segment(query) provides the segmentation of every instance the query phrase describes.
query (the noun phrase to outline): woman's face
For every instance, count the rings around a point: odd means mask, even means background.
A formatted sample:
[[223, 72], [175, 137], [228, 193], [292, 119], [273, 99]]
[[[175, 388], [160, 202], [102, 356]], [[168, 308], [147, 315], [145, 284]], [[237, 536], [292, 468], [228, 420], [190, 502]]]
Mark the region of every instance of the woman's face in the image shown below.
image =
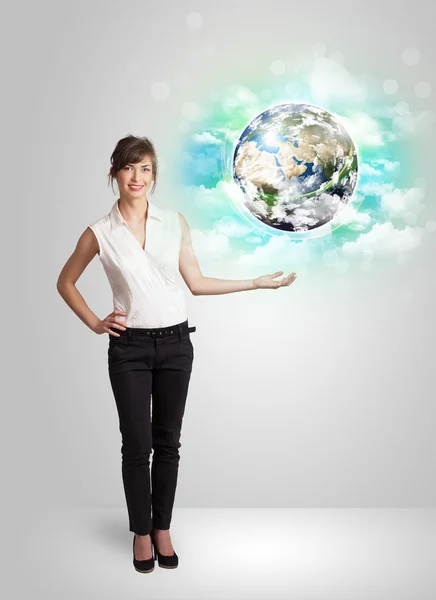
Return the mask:
[[120, 195], [135, 198], [146, 197], [146, 194], [153, 180], [152, 165], [151, 157], [145, 154], [140, 162], [135, 164], [131, 163], [127, 165], [118, 172], [116, 178], [120, 192]]

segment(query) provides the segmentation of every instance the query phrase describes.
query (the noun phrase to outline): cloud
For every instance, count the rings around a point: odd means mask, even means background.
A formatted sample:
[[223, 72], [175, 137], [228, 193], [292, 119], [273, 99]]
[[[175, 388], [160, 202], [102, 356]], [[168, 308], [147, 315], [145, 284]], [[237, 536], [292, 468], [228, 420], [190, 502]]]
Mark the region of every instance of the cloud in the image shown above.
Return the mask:
[[194, 134], [193, 133], [192, 138], [195, 143], [203, 144], [207, 144], [218, 145], [222, 144], [222, 141], [216, 137], [211, 134], [210, 132], [205, 131], [203, 132], [198, 134]]
[[228, 87], [224, 94], [222, 94], [221, 105], [224, 114], [233, 115], [236, 111], [240, 118], [250, 121], [262, 111], [262, 103], [259, 97], [248, 88], [242, 85], [236, 84]]
[[400, 189], [396, 188], [391, 191], [382, 194], [380, 206], [382, 210], [389, 219], [403, 219], [407, 224], [412, 225], [416, 223], [420, 214], [424, 209], [424, 205], [421, 201], [425, 198], [425, 191], [421, 188], [415, 187], [408, 189]]
[[376, 159], [372, 161], [371, 162], [376, 165], [381, 165], [384, 169], [386, 171], [390, 172], [394, 171], [398, 169], [400, 165], [400, 161], [393, 161], [386, 159], [380, 158], [382, 159]]
[[359, 171], [361, 175], [378, 176], [379, 176], [383, 173], [382, 172], [376, 169], [369, 164], [367, 163], [361, 163], [359, 166]]
[[207, 212], [209, 216], [212, 212], [216, 218], [220, 218], [229, 214], [233, 210], [233, 204], [231, 199], [231, 195], [234, 184], [223, 181], [219, 181], [215, 187], [207, 188], [202, 184], [198, 186], [196, 185], [183, 185], [179, 187], [181, 204], [194, 208], [196, 212]]
[[308, 82], [310, 86], [311, 94], [315, 99], [321, 103], [325, 103], [337, 99], [341, 100], [354, 101], [360, 103], [366, 99], [367, 93], [364, 85], [343, 66], [334, 61], [328, 59], [324, 57], [319, 57], [314, 62], [313, 69], [308, 76]]
[[371, 177], [379, 177], [385, 173], [383, 172], [394, 172], [401, 164], [397, 161], [390, 161], [386, 159], [378, 159], [376, 160], [372, 160], [370, 163], [362, 162], [359, 165], [359, 171], [361, 175], [367, 175]]
[[252, 233], [253, 229], [243, 223], [237, 221], [231, 217], [226, 216], [213, 223], [213, 228], [216, 233], [225, 235], [231, 238], [236, 238], [245, 237]]
[[339, 224], [341, 226], [346, 226], [349, 230], [360, 231], [366, 229], [370, 223], [372, 219], [368, 212], [360, 211], [359, 212], [358, 207], [350, 203], [342, 209], [335, 220], [335, 224]]
[[366, 181], [368, 182], [363, 182], [359, 184], [359, 191], [365, 195], [376, 196], [380, 196], [384, 193], [391, 192], [394, 188], [394, 183], [387, 183], [371, 181]]
[[213, 230], [206, 231], [197, 229], [191, 229], [191, 238], [193, 247], [195, 252], [198, 257], [208, 261], [213, 260], [222, 259], [224, 255], [228, 254], [230, 251], [229, 239], [227, 235], [219, 233]]
[[292, 241], [284, 235], [279, 236], [274, 236], [264, 245], [256, 247], [252, 253], [247, 253], [239, 257], [237, 266], [247, 268], [262, 268], [269, 269], [273, 271], [280, 270], [293, 269], [298, 265], [310, 263], [315, 257], [317, 248], [320, 243], [316, 240], [304, 240], [300, 242]]
[[425, 132], [434, 124], [435, 116], [431, 111], [424, 110], [414, 116], [411, 112], [401, 115], [395, 115], [392, 120], [392, 135], [391, 137], [392, 141], [406, 138], [412, 135]]
[[420, 245], [423, 233], [423, 229], [419, 227], [413, 227], [407, 226], [402, 230], [398, 230], [389, 222], [381, 224], [376, 222], [369, 232], [361, 234], [356, 241], [350, 242], [345, 242], [341, 248], [341, 252], [344, 257], [350, 258], [361, 256], [371, 260], [376, 257], [381, 258], [393, 256], [403, 255], [415, 249]]
[[344, 126], [357, 146], [374, 147], [382, 147], [385, 143], [384, 136], [377, 121], [368, 114], [357, 110], [347, 114], [349, 116], [344, 116], [337, 114], [333, 114]]
[[246, 241], [253, 244], [259, 244], [263, 241], [261, 237], [255, 235], [251, 235], [247, 237], [245, 241]]

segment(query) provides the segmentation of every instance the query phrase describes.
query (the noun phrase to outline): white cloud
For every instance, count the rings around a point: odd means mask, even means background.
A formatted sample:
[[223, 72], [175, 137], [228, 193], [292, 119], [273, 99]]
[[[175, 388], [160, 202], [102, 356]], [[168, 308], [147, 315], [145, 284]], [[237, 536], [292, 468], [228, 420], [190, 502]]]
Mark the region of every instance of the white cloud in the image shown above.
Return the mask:
[[341, 256], [340, 251], [336, 248], [325, 251], [322, 255], [322, 262], [328, 267], [336, 269], [339, 272], [346, 272], [349, 268], [349, 262]]
[[[359, 164], [359, 170], [362, 175], [374, 176], [377, 177], [381, 176], [384, 172], [393, 172], [399, 167], [400, 163], [397, 161], [390, 161], [385, 159], [371, 160], [371, 164], [363, 162]], [[380, 169], [376, 168], [378, 166], [382, 167]]]
[[391, 161], [387, 159], [377, 159], [372, 161], [373, 164], [380, 165], [384, 168], [385, 171], [391, 172], [399, 168], [401, 162], [397, 161]]
[[425, 132], [432, 126], [435, 120], [435, 115], [430, 111], [422, 111], [414, 116], [411, 112], [403, 115], [397, 115], [392, 119], [393, 139], [402, 139], [415, 134]]
[[353, 204], [349, 204], [344, 207], [335, 220], [335, 224], [346, 225], [349, 229], [358, 231], [366, 229], [372, 220], [370, 215], [366, 212], [357, 210], [359, 209]]
[[230, 250], [228, 235], [218, 233], [212, 230], [207, 230], [207, 231], [196, 229], [191, 229], [191, 238], [193, 247], [197, 257], [206, 260], [214, 260], [223, 258], [223, 255], [227, 254]]
[[382, 194], [381, 199], [381, 209], [389, 219], [403, 219], [407, 224], [412, 225], [416, 223], [420, 214], [424, 209], [424, 204], [421, 202], [425, 196], [425, 191], [421, 188], [415, 187], [408, 189], [400, 189], [396, 188], [389, 192]]
[[179, 187], [182, 202], [188, 206], [192, 205], [202, 209], [212, 209], [216, 212], [214, 214], [219, 218], [229, 213], [229, 207], [232, 207], [231, 195], [231, 190], [235, 187], [233, 183], [229, 183], [224, 181], [219, 181], [215, 188], [207, 188], [202, 184], [198, 186], [196, 185], [187, 186], [185, 185]]
[[284, 270], [286, 275], [286, 269], [290, 269], [291, 271], [299, 265], [308, 263], [315, 258], [316, 250], [318, 245], [316, 241], [307, 239], [300, 242], [293, 241], [284, 235], [271, 237], [267, 244], [256, 247], [252, 253], [241, 255], [238, 261], [238, 265], [242, 267], [249, 267], [276, 270]]
[[379, 147], [384, 145], [383, 133], [380, 129], [378, 122], [368, 114], [360, 111], [355, 111], [345, 116], [334, 114], [334, 115], [344, 126], [357, 146], [375, 147]]
[[254, 244], [259, 244], [263, 241], [261, 237], [255, 235], [251, 235], [246, 238], [247, 243], [248, 242]]
[[223, 142], [217, 138], [210, 133], [206, 131], [199, 134], [193, 134], [192, 138], [194, 142], [202, 144], [210, 144], [219, 145]]
[[213, 223], [213, 228], [216, 233], [225, 235], [231, 238], [235, 237], [237, 238], [246, 236], [253, 232], [253, 228], [248, 226], [243, 223], [237, 221], [231, 217], [226, 216]]
[[379, 196], [394, 189], [393, 183], [381, 183], [373, 181], [367, 181], [369, 182], [364, 182], [359, 185], [359, 191], [365, 195]]
[[349, 258], [361, 256], [369, 259], [403, 255], [415, 249], [420, 245], [423, 232], [422, 228], [418, 227], [407, 227], [402, 230], [395, 229], [391, 222], [381, 224], [377, 222], [368, 233], [363, 233], [353, 242], [345, 242], [341, 248], [341, 252], [345, 257]]
[[[297, 241], [284, 233], [272, 235], [265, 244], [253, 224], [244, 221], [237, 212], [232, 202], [233, 193], [237, 196], [234, 183], [220, 182], [216, 188], [208, 189], [203, 186], [184, 186], [183, 193], [187, 195], [189, 203], [208, 207], [208, 212], [216, 217], [209, 230], [191, 229], [192, 242], [202, 268], [209, 269], [217, 277], [220, 270], [228, 277], [238, 278], [258, 275], [260, 271], [271, 272], [282, 269], [286, 273], [299, 269], [301, 273], [306, 266], [315, 265], [321, 260], [328, 266], [340, 271], [347, 271], [353, 259], [363, 259], [362, 268], [369, 265], [373, 259], [394, 256], [399, 261], [420, 245], [424, 229], [412, 226], [423, 208], [424, 189], [420, 188], [399, 189], [388, 183], [367, 183], [366, 191], [381, 196], [380, 205], [383, 212], [389, 219], [403, 219], [408, 226], [397, 230], [391, 222], [376, 223], [368, 230], [372, 222], [370, 213], [358, 210], [358, 203], [352, 202], [345, 206], [335, 219], [334, 224], [356, 231], [363, 231], [357, 239], [321, 253], [328, 236], [312, 237]], [[230, 245], [234, 238], [243, 238], [252, 245], [253, 251], [242, 254]], [[382, 159], [376, 162], [388, 168], [396, 163]]]
[[224, 113], [232, 114], [236, 111], [248, 121], [250, 121], [263, 111], [261, 99], [248, 88], [242, 85], [235, 84], [230, 86], [222, 95], [221, 104]]
[[359, 170], [362, 175], [379, 176], [383, 173], [382, 172], [376, 169], [369, 164], [367, 163], [361, 163], [359, 166]]
[[311, 90], [311, 94], [318, 102], [323, 103], [336, 99], [360, 102], [366, 99], [367, 93], [364, 85], [343, 66], [334, 61], [324, 57], [318, 57], [314, 62], [314, 66], [312, 71], [308, 76], [308, 80]]

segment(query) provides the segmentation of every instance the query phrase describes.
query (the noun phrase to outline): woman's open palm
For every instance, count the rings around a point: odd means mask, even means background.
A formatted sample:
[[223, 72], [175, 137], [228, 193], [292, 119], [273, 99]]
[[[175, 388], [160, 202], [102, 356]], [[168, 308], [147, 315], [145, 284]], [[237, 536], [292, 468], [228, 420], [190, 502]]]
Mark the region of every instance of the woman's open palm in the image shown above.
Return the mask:
[[275, 280], [276, 277], [283, 275], [283, 271], [282, 271], [271, 274], [265, 275], [259, 277], [254, 280], [254, 284], [255, 288], [276, 289], [285, 286], [289, 286], [296, 278], [296, 274], [294, 272], [280, 280]]

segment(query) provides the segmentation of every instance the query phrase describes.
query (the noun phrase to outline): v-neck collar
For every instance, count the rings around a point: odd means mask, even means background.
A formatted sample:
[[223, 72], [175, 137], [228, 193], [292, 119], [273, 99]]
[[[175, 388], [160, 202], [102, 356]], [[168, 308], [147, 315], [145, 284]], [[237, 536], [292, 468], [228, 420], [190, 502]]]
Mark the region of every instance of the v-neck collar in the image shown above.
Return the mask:
[[[124, 225], [128, 226], [125, 220], [121, 214], [118, 205], [119, 199], [117, 199], [113, 205], [109, 215], [111, 226], [111, 231], [115, 229], [116, 227]], [[148, 218], [159, 219], [157, 220], [162, 221], [163, 215], [163, 209], [159, 207], [155, 204], [148, 200]]]
[[124, 226], [130, 233], [142, 252], [147, 252], [147, 222], [149, 218], [156, 219], [162, 222], [162, 209], [148, 200], [148, 215], [145, 224], [145, 246], [143, 248], [128, 224], [123, 217], [119, 209], [119, 199], [117, 199], [114, 204], [109, 214], [110, 222], [112, 231], [120, 226]]

